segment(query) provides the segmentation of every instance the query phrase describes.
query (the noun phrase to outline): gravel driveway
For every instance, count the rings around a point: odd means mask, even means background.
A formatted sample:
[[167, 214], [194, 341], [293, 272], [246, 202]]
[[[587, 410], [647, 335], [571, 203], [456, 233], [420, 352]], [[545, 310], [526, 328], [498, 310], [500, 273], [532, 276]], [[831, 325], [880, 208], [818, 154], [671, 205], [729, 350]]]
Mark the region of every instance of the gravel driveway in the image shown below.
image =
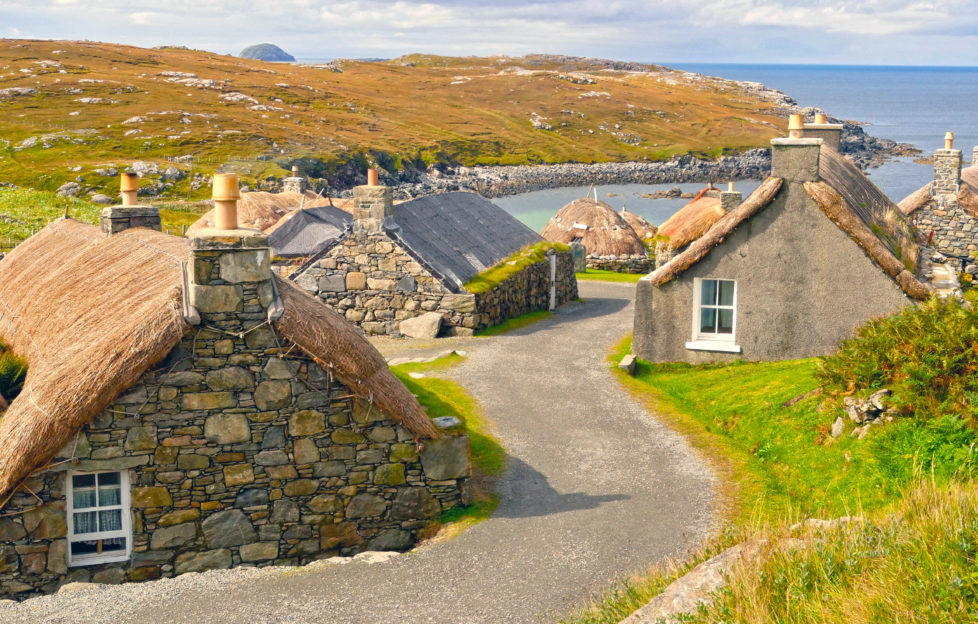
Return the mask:
[[469, 358], [450, 372], [481, 402], [509, 456], [509, 471], [499, 484], [501, 502], [494, 516], [457, 537], [378, 562], [364, 556], [343, 565], [314, 564], [303, 568], [242, 569], [194, 574], [142, 584], [90, 587], [0, 607], [0, 622], [125, 622], [148, 623], [337, 622], [483, 623], [549, 621], [620, 576], [696, 546], [711, 529], [714, 478], [682, 438], [651, 417], [615, 383], [604, 360], [609, 347], [631, 329], [633, 285], [581, 282], [581, 295], [587, 302], [569, 305], [552, 317], [505, 336], [464, 342]]

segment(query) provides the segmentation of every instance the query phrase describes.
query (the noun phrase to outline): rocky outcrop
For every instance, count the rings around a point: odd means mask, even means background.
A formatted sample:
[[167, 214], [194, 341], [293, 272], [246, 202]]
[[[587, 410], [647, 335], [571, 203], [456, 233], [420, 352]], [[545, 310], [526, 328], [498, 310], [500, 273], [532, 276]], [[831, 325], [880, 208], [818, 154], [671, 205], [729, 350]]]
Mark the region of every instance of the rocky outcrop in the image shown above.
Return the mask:
[[263, 43], [250, 46], [241, 51], [238, 56], [244, 58], [273, 62], [295, 62], [295, 58], [274, 44], [268, 43]]

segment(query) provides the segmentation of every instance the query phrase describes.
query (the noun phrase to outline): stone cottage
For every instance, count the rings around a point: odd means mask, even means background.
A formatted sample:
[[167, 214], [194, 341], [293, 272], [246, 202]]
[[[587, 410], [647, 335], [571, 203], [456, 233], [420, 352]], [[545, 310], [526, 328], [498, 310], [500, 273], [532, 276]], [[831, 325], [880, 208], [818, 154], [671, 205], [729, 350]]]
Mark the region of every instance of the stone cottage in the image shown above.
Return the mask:
[[962, 151], [953, 147], [953, 133], [946, 133], [944, 149], [936, 150], [934, 157], [934, 180], [899, 203], [902, 212], [910, 218], [917, 230], [921, 245], [928, 251], [927, 257], [932, 258], [934, 251], [952, 262], [958, 271], [968, 269], [971, 274], [978, 272], [974, 256], [978, 249], [978, 166], [974, 165], [978, 152], [978, 147], [974, 148], [972, 167], [962, 170]]
[[[116, 582], [145, 580], [238, 565], [296, 565], [329, 555], [411, 547], [441, 511], [468, 503], [468, 438], [440, 431], [360, 332], [310, 296], [271, 273], [267, 239], [261, 232], [234, 227], [235, 181], [217, 196], [219, 229], [204, 230], [189, 241], [145, 227], [124, 227], [125, 208], [115, 207], [101, 228], [61, 218], [19, 246], [0, 265], [0, 338], [29, 363], [25, 385], [0, 423], [0, 595], [17, 597], [53, 591], [66, 581]], [[143, 220], [145, 208], [135, 207], [133, 217]]]
[[586, 268], [632, 273], [644, 273], [651, 269], [652, 263], [642, 239], [623, 214], [619, 214], [608, 204], [597, 199], [595, 193], [595, 200], [588, 197], [576, 199], [562, 207], [546, 224], [541, 233], [545, 239], [564, 244], [580, 244], [585, 247]]
[[487, 292], [470, 292], [467, 282], [528, 246], [543, 242], [539, 236], [493, 203], [474, 193], [456, 192], [427, 196], [393, 206], [391, 188], [374, 183], [354, 188], [354, 217], [351, 227], [292, 272], [289, 277], [367, 333], [400, 335], [400, 322], [429, 313], [440, 315], [443, 335], [470, 335], [474, 331], [532, 311], [553, 309], [577, 298], [577, 285], [570, 251], [549, 250], [545, 259], [517, 272]]
[[772, 174], [746, 200], [720, 219], [687, 249], [638, 282], [634, 328], [634, 353], [649, 362], [684, 361], [777, 360], [828, 354], [868, 318], [885, 315], [930, 296], [930, 290], [914, 275], [919, 251], [911, 225], [887, 197], [847, 160], [819, 138], [804, 138], [798, 129], [788, 137], [772, 140]]

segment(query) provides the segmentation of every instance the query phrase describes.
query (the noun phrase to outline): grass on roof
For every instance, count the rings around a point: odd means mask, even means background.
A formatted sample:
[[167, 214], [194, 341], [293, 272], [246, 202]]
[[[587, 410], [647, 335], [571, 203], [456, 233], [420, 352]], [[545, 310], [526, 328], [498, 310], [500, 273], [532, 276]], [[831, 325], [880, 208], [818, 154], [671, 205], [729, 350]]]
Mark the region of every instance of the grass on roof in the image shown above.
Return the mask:
[[600, 281], [626, 283], [637, 283], [647, 273], [626, 273], [607, 270], [593, 269], [588, 268], [586, 272], [576, 274], [577, 281]]
[[517, 273], [535, 264], [545, 261], [547, 252], [551, 250], [559, 252], [569, 251], [569, 246], [549, 241], [542, 241], [523, 248], [465, 283], [464, 287], [468, 292], [476, 294], [487, 292], [498, 286]]

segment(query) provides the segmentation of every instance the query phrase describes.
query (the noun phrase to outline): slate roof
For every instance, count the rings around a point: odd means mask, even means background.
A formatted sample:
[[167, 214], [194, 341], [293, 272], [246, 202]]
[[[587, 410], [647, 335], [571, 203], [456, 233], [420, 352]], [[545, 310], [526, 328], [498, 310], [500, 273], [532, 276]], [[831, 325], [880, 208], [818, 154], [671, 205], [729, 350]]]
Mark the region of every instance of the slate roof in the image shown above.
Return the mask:
[[273, 256], [288, 257], [307, 256], [317, 252], [330, 242], [340, 236], [352, 220], [352, 214], [331, 206], [318, 206], [297, 211], [269, 234], [268, 240]]
[[544, 240], [540, 236], [508, 213], [480, 195], [468, 192], [453, 192], [422, 197], [394, 206], [394, 220], [398, 227], [387, 232], [403, 246], [450, 289], [457, 292], [465, 282], [526, 246]]

